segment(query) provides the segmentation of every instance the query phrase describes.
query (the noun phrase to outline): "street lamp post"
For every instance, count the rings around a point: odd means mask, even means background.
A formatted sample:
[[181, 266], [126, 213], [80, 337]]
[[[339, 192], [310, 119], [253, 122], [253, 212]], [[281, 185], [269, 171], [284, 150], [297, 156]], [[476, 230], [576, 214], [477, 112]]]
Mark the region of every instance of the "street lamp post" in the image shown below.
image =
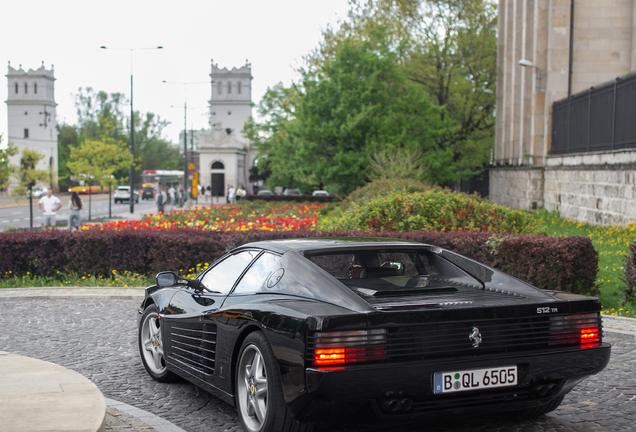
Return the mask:
[[209, 84], [215, 81], [207, 82], [175, 82], [163, 80], [162, 83], [173, 84], [180, 84], [184, 85], [184, 144], [183, 151], [184, 149], [183, 158], [184, 158], [183, 167], [184, 174], [183, 177], [183, 190], [184, 208], [188, 198], [187, 186], [188, 178], [188, 167], [187, 144], [187, 85], [192, 84]]
[[[134, 120], [133, 99], [133, 51], [140, 50], [148, 50], [163, 49], [162, 46], [146, 48], [108, 48], [105, 46], [101, 46], [100, 49], [123, 50], [130, 51], [131, 76], [130, 77], [131, 90], [130, 101], [131, 108], [130, 121], [130, 133], [129, 150], [134, 159]], [[134, 213], [134, 160], [131, 163], [129, 170], [129, 181], [130, 193], [129, 197], [130, 207], [130, 214]]]

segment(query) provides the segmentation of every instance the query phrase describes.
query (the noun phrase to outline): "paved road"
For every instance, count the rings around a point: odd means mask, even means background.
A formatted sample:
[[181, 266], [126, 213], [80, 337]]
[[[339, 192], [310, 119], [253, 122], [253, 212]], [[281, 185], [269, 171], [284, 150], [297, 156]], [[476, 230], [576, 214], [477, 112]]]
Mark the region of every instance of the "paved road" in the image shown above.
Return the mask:
[[[29, 200], [22, 199], [16, 204], [12, 198], [0, 198], [0, 231], [4, 231], [8, 228], [28, 228], [30, 225]], [[135, 213], [131, 216], [129, 203], [111, 203], [111, 214], [114, 218], [139, 219], [145, 214], [156, 213], [156, 205], [154, 201], [140, 200], [135, 206]], [[92, 196], [90, 212], [92, 220], [109, 217], [108, 195], [104, 194]], [[68, 219], [69, 211], [67, 205], [70, 196], [66, 194], [62, 194], [57, 197], [64, 203], [57, 216], [57, 224], [66, 226]], [[42, 213], [37, 206], [38, 200], [33, 200], [33, 227], [42, 227], [43, 219]], [[84, 203], [84, 209], [81, 211], [82, 223], [90, 223], [88, 218], [89, 214], [89, 207], [88, 196], [82, 195], [82, 199]]]
[[[135, 310], [139, 302], [135, 300], [82, 300], [0, 299], [0, 351], [6, 351], [53, 362], [77, 371], [94, 382], [106, 397], [152, 413], [188, 431], [199, 432], [241, 432], [234, 409], [189, 383], [161, 384], [153, 381], [145, 372], [137, 355]], [[557, 411], [534, 420], [484, 419], [455, 419], [405, 428], [380, 427], [363, 429], [352, 427], [329, 425], [318, 425], [317, 432], [349, 432], [374, 431], [378, 432], [413, 431], [451, 432], [500, 431], [536, 432], [551, 431], [565, 432], [636, 431], [636, 340], [607, 338], [614, 345], [611, 363], [606, 370], [580, 384], [566, 399]], [[111, 424], [116, 421], [111, 412], [109, 416]]]

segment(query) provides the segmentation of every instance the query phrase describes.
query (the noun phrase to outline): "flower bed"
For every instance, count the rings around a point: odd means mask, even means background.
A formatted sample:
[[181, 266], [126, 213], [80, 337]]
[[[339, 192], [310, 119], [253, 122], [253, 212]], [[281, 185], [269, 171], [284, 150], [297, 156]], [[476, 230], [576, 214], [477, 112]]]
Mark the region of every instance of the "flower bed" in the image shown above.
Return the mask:
[[187, 228], [216, 231], [244, 231], [248, 230], [287, 231], [303, 229], [313, 229], [317, 226], [320, 210], [325, 208], [328, 204], [284, 204], [261, 206], [255, 206], [247, 203], [239, 205], [229, 205], [218, 207], [198, 207], [188, 210], [149, 215], [140, 221], [128, 220], [111, 222], [99, 225], [83, 225], [82, 230], [113, 230], [149, 228], [157, 230]]

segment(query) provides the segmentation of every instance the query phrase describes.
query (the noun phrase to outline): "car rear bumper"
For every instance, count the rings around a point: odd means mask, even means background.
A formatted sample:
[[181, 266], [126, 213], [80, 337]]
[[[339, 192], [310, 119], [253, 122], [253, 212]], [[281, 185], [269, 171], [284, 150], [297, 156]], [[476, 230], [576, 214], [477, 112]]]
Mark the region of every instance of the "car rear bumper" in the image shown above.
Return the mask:
[[[570, 391], [577, 383], [605, 368], [609, 361], [611, 348], [607, 343], [598, 347], [565, 351], [501, 355], [467, 359], [463, 358], [402, 364], [353, 367], [337, 370], [306, 369], [308, 395], [302, 399], [312, 402], [305, 404], [298, 401], [291, 406], [299, 417], [310, 419], [320, 414], [322, 405], [332, 407], [334, 402], [339, 403], [367, 401], [371, 403], [378, 417], [393, 420], [416, 418], [420, 415], [448, 415], [454, 412], [483, 411], [484, 407], [488, 407], [488, 412], [517, 410], [539, 406]], [[516, 365], [518, 370], [518, 382], [517, 386], [443, 394], [434, 394], [434, 374], [438, 372], [493, 368]], [[395, 399], [399, 403], [407, 399], [408, 403], [394, 411], [395, 405], [390, 403]]]

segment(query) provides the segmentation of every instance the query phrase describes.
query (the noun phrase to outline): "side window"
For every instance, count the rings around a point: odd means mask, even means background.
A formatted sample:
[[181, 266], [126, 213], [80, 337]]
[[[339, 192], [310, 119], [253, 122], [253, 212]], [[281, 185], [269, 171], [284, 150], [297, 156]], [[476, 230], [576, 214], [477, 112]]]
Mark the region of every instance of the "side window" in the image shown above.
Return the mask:
[[264, 253], [247, 271], [234, 290], [233, 294], [249, 294], [267, 291], [266, 285], [268, 278], [271, 273], [279, 268], [278, 264], [280, 260], [280, 256], [269, 253]]
[[205, 273], [201, 281], [204, 286], [207, 290], [225, 294], [229, 293], [231, 289], [240, 275], [253, 259], [258, 255], [259, 251], [252, 250], [248, 250], [229, 256]]

